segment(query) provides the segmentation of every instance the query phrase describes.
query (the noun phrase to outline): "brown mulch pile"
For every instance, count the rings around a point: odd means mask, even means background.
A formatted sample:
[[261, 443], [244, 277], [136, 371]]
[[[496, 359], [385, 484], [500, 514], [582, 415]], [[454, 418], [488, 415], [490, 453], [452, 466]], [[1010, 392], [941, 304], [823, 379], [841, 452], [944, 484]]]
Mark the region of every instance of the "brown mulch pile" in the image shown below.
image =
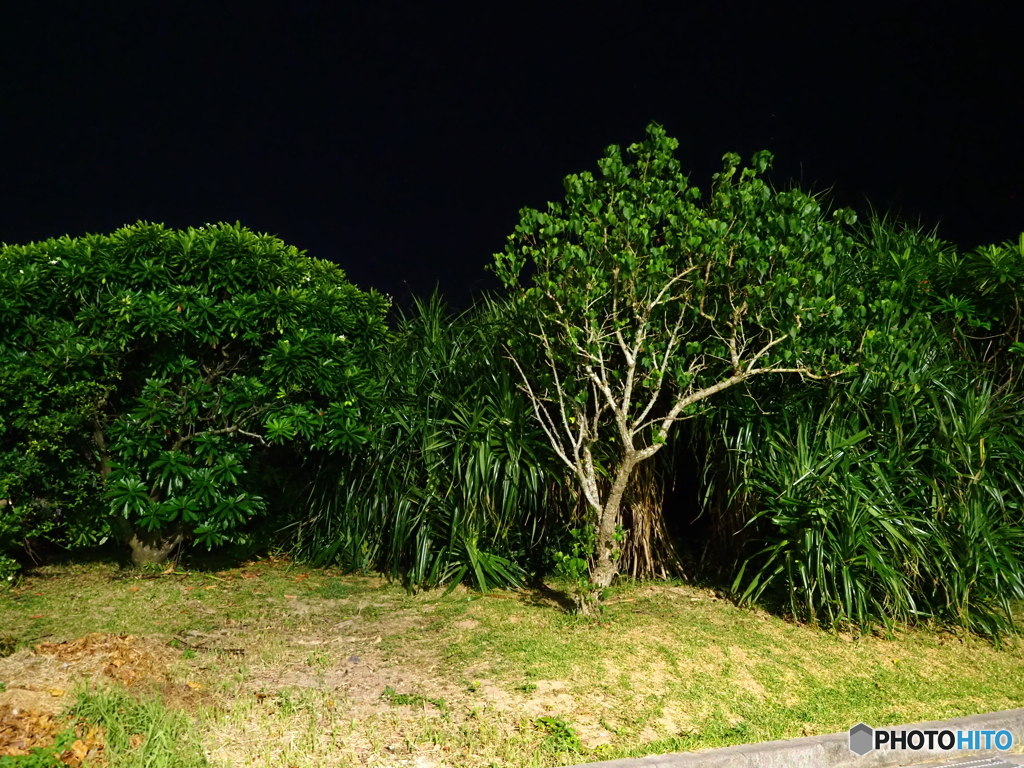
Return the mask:
[[6, 690], [0, 693], [0, 756], [27, 756], [36, 749], [53, 747], [58, 736], [72, 729], [74, 737], [58, 757], [62, 764], [78, 768], [87, 762], [102, 765], [105, 735], [102, 729], [83, 723], [72, 723], [58, 714], [62, 710], [67, 688], [76, 681], [100, 674], [128, 686], [141, 681], [159, 681], [165, 679], [167, 664], [179, 654], [159, 640], [128, 635], [92, 633], [66, 642], [48, 642], [35, 645], [32, 651], [23, 651], [0, 659], [0, 679], [6, 679]]
[[143, 678], [156, 676], [157, 670], [163, 666], [150, 651], [145, 649], [134, 635], [113, 635], [98, 633], [91, 633], [70, 641], [59, 643], [42, 643], [35, 646], [35, 654], [51, 657], [70, 665], [87, 659], [92, 661], [103, 660], [102, 673], [121, 682], [127, 686]]
[[[68, 728], [49, 713], [15, 708], [8, 705], [0, 705], [0, 756], [23, 756], [31, 754], [32, 750], [53, 746], [56, 737]], [[58, 756], [62, 764], [78, 768], [87, 760], [94, 764], [103, 758], [103, 734], [99, 728], [78, 723], [75, 727], [75, 738], [68, 748]]]

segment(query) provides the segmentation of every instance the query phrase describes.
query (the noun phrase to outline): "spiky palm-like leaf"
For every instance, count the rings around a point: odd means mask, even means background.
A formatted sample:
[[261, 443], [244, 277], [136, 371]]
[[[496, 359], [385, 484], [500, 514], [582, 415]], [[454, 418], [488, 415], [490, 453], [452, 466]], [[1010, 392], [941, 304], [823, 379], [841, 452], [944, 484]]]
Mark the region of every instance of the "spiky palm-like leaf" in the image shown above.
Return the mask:
[[417, 302], [414, 314], [400, 318], [388, 373], [387, 407], [378, 416], [379, 429], [373, 446], [355, 457], [326, 466], [310, 490], [308, 514], [299, 526], [298, 553], [320, 563], [332, 562], [350, 569], [378, 569], [404, 579], [412, 588], [469, 580], [480, 589], [522, 583], [530, 552], [543, 532], [549, 492], [559, 479], [526, 402], [515, 387], [502, 352], [503, 308], [494, 302], [457, 317], [451, 317], [437, 296], [427, 302]]

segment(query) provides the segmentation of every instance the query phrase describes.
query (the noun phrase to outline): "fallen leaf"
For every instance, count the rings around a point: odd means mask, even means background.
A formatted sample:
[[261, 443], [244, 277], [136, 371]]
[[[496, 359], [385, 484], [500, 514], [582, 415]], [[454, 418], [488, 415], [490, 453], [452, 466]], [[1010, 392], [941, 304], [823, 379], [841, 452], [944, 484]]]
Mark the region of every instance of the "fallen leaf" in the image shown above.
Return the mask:
[[69, 748], [77, 765], [81, 765], [88, 755], [89, 747], [80, 739], [76, 739]]
[[296, 595], [292, 595], [286, 594], [283, 596], [287, 599], [296, 599]]
[[212, 590], [217, 589], [217, 585], [209, 585], [202, 588], [205, 590]]
[[61, 697], [65, 695], [65, 690], [58, 688], [52, 688], [47, 690], [49, 694], [54, 697]]
[[137, 592], [141, 589], [140, 588], [139, 586], [131, 586], [128, 591], [131, 592]]
[[186, 682], [186, 684], [188, 687], [194, 690], [198, 690], [203, 688], [202, 684], [190, 681]]

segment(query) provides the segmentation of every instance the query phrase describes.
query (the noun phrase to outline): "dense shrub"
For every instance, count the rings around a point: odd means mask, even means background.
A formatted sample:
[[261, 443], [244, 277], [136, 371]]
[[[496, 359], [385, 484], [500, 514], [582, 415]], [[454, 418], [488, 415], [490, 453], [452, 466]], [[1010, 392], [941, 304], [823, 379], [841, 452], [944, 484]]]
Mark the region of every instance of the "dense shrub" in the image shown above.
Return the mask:
[[542, 552], [551, 511], [567, 507], [560, 495], [558, 469], [527, 401], [518, 390], [502, 346], [510, 331], [505, 307], [490, 303], [458, 316], [450, 314], [436, 295], [429, 303], [417, 302], [414, 313], [400, 317], [384, 377], [385, 385], [375, 421], [380, 427], [374, 441], [350, 459], [327, 455], [297, 507], [297, 553], [313, 562], [334, 564], [353, 570], [377, 569], [405, 580], [413, 588], [468, 580], [480, 589], [521, 583]]
[[27, 537], [58, 536], [67, 544], [90, 543], [118, 533], [131, 543], [137, 561], [164, 557], [183, 539], [214, 547], [239, 536], [250, 519], [266, 511], [260, 485], [267, 446], [348, 452], [369, 440], [369, 416], [379, 394], [378, 359], [386, 339], [386, 298], [354, 288], [335, 265], [306, 256], [275, 238], [225, 224], [178, 231], [142, 222], [110, 234], [58, 239], [0, 250], [0, 429], [0, 498], [9, 500], [0, 545], [7, 547]]
[[892, 329], [888, 340], [852, 375], [813, 388], [750, 389], [729, 401], [702, 424], [704, 445], [721, 461], [708, 467], [707, 496], [713, 514], [750, 521], [758, 548], [737, 564], [735, 587], [743, 600], [777, 593], [797, 616], [813, 621], [864, 626], [878, 621], [936, 619], [991, 635], [1012, 630], [1011, 601], [1024, 598], [1024, 526], [1020, 506], [1024, 468], [1024, 399], [1019, 384], [1019, 291], [1024, 282], [1024, 242], [963, 254], [931, 235], [876, 219], [860, 232], [860, 285], [870, 295], [872, 311]]

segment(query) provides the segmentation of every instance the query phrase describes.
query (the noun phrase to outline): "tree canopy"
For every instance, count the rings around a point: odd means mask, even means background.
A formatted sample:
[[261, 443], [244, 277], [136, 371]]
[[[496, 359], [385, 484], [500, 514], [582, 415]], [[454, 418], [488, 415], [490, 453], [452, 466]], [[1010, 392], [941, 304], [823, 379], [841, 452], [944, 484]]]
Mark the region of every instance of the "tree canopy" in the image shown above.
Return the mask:
[[[840, 209], [827, 216], [817, 198], [797, 188], [777, 192], [763, 178], [773, 158], [766, 152], [756, 153], [749, 167], [740, 167], [740, 157], [728, 154], [706, 200], [682, 173], [674, 155], [679, 143], [651, 124], [645, 141], [628, 147], [629, 163], [618, 146], [611, 146], [599, 164], [599, 177], [587, 172], [565, 178], [565, 203], [551, 203], [545, 212], [525, 208], [504, 252], [496, 255], [495, 271], [514, 295], [543, 354], [539, 365], [520, 367], [527, 393], [555, 451], [574, 475], [595, 516], [597, 550], [590, 580], [596, 589], [607, 586], [614, 576], [619, 505], [633, 468], [661, 449], [677, 421], [696, 415], [711, 396], [758, 376], [788, 374], [814, 378], [834, 376], [854, 365], [865, 341], [862, 331], [868, 303], [850, 268], [854, 240], [843, 226], [854, 222], [853, 212]], [[602, 463], [608, 444], [614, 459]], [[520, 282], [528, 264], [533, 276]]]
[[[254, 473], [266, 448], [277, 445], [341, 451], [353, 450], [370, 438], [366, 412], [379, 393], [378, 360], [387, 338], [387, 298], [355, 288], [336, 265], [310, 257], [276, 238], [224, 223], [176, 232], [158, 224], [139, 223], [106, 235], [54, 239], [0, 250], [0, 414], [0, 496], [24, 522], [32, 511], [60, 509], [60, 521], [79, 541], [96, 540], [120, 530], [132, 544], [137, 558], [162, 557], [178, 542], [186, 538], [210, 546], [227, 542], [251, 518], [266, 510]], [[37, 515], [36, 528], [54, 526], [54, 514]]]

